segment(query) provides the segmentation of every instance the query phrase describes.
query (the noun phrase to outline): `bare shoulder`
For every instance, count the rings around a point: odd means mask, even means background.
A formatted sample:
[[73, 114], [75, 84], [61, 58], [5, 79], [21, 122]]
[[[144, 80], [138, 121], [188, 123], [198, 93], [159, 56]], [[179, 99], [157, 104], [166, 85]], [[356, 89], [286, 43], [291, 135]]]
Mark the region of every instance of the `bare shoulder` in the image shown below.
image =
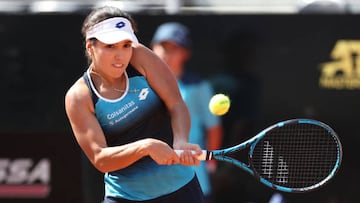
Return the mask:
[[65, 107], [67, 111], [71, 110], [72, 109], [76, 109], [82, 106], [87, 106], [89, 103], [91, 99], [90, 93], [88, 88], [83, 78], [79, 78], [68, 90], [65, 95]]
[[136, 47], [132, 48], [134, 49], [132, 58], [131, 59], [131, 64], [141, 73], [145, 76], [146, 74], [146, 68], [152, 65], [154, 59], [154, 55], [150, 49], [143, 45], [139, 43]]

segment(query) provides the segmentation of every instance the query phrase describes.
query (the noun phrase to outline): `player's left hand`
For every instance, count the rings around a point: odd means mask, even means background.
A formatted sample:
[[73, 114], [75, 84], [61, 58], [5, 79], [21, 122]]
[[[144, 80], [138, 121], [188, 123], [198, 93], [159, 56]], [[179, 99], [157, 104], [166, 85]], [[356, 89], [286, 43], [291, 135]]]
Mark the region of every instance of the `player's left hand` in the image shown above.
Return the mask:
[[180, 149], [184, 152], [179, 155], [180, 163], [180, 164], [188, 166], [192, 165], [196, 165], [196, 166], [200, 165], [200, 162], [197, 157], [202, 154], [202, 151], [199, 145], [198, 144], [186, 143], [182, 143], [182, 144], [177, 146], [175, 149]]

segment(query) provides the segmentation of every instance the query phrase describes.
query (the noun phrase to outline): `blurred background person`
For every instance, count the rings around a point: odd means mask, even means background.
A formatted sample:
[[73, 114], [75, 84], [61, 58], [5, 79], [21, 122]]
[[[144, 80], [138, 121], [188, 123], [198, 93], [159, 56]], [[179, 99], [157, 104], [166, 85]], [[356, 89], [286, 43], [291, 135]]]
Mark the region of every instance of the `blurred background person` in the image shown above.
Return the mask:
[[[189, 28], [183, 24], [178, 22], [166, 22], [158, 27], [153, 36], [150, 46], [155, 53], [167, 63], [177, 78], [181, 94], [190, 111], [191, 121], [191, 126], [189, 140], [190, 142], [199, 144], [202, 149], [212, 150], [221, 148], [223, 137], [223, 128], [220, 118], [211, 114], [208, 108], [208, 105], [211, 98], [215, 93], [213, 88], [210, 82], [200, 76], [193, 73], [186, 69], [186, 64], [192, 56], [192, 41]], [[194, 166], [200, 182], [200, 184], [208, 203], [213, 202], [211, 175], [216, 171], [216, 162], [214, 161], [203, 162], [198, 166]]]

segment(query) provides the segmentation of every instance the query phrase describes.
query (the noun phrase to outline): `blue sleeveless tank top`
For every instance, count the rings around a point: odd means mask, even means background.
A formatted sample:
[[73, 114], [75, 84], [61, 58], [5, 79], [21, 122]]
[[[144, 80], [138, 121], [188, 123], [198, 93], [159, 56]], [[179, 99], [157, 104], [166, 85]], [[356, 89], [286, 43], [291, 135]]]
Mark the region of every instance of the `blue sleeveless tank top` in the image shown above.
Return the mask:
[[[146, 138], [153, 138], [161, 140], [172, 146], [173, 138], [170, 117], [165, 105], [151, 88], [144, 77], [132, 67], [130, 65], [125, 73], [127, 80], [127, 87], [125, 92], [120, 98], [114, 99], [108, 99], [101, 96], [96, 89], [90, 77], [90, 68], [82, 75], [91, 91], [95, 109], [95, 114], [104, 132], [108, 146], [117, 146], [132, 142]], [[104, 177], [105, 185], [105, 195], [111, 197], [122, 198], [130, 200], [141, 201], [153, 199], [174, 192], [191, 181], [195, 174], [192, 167], [177, 165], [159, 165], [149, 157], [145, 157], [126, 168], [106, 173]]]

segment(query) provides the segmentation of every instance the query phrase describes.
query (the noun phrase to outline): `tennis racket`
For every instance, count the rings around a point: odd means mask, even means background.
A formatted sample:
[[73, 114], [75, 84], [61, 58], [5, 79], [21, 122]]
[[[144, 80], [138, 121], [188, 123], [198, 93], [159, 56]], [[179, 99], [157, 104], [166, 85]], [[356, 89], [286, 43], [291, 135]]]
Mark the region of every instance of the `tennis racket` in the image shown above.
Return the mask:
[[[342, 159], [342, 145], [335, 131], [327, 125], [319, 121], [308, 119], [292, 119], [277, 123], [263, 130], [255, 136], [240, 144], [228, 148], [217, 150], [203, 150], [203, 153], [197, 158], [200, 160], [217, 160], [226, 162], [234, 165], [244, 170], [255, 177], [256, 180], [275, 190], [292, 193], [300, 193], [309, 192], [322, 187], [330, 181], [335, 175], [339, 169]], [[231, 157], [231, 154], [244, 149], [249, 147], [248, 156], [248, 164]], [[183, 151], [175, 150], [179, 154]]]

